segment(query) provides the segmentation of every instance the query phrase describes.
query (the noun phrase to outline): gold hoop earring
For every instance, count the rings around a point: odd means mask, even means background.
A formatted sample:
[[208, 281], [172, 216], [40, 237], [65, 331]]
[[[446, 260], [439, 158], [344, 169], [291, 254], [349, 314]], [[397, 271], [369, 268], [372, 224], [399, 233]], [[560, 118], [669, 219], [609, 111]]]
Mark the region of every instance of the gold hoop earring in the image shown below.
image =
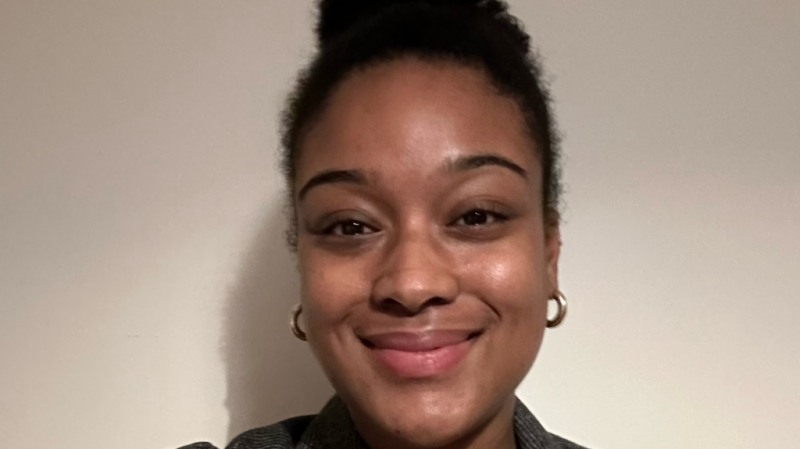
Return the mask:
[[558, 289], [550, 299], [556, 300], [557, 306], [557, 312], [555, 317], [551, 319], [547, 318], [547, 328], [553, 328], [558, 326], [564, 319], [566, 315], [567, 311], [567, 301], [565, 296]]
[[307, 337], [305, 332], [300, 329], [298, 321], [299, 316], [302, 312], [302, 304], [297, 304], [291, 309], [290, 317], [289, 326], [292, 332], [295, 337], [302, 341], [307, 341]]

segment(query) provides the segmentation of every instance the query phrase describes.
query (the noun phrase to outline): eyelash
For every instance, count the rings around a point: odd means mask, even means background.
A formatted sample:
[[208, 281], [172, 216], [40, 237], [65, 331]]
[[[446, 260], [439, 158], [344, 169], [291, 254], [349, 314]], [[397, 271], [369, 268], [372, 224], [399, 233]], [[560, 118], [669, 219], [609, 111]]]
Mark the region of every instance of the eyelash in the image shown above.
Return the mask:
[[[495, 225], [510, 220], [510, 215], [491, 206], [485, 206], [483, 207], [478, 207], [471, 209], [465, 213], [460, 215], [456, 220], [451, 223], [451, 226], [461, 226], [469, 228], [485, 227]], [[477, 224], [457, 223], [463, 220], [469, 215], [475, 213], [486, 214], [487, 220], [494, 220], [490, 222]]]
[[[450, 222], [449, 226], [454, 226], [465, 227], [471, 229], [490, 226], [505, 222], [510, 219], [510, 215], [490, 206], [474, 207], [463, 214], [459, 215], [457, 219]], [[354, 219], [341, 219], [323, 227], [319, 234], [327, 236], [346, 238], [354, 238], [378, 232], [375, 228], [361, 221]], [[488, 222], [476, 224], [459, 223], [469, 215], [474, 213], [485, 214]], [[350, 234], [346, 234], [343, 227], [349, 225], [355, 225], [362, 228], [361, 232]], [[337, 228], [341, 229], [341, 232], [336, 232]], [[370, 232], [362, 232], [367, 228]]]
[[[374, 228], [368, 225], [361, 221], [353, 219], [343, 219], [345, 220], [340, 220], [333, 223], [324, 227], [320, 234], [328, 236], [339, 237], [357, 237], [377, 232]], [[342, 227], [350, 224], [354, 224], [363, 228], [372, 230], [368, 233], [349, 234], [341, 233], [335, 233], [336, 228]]]

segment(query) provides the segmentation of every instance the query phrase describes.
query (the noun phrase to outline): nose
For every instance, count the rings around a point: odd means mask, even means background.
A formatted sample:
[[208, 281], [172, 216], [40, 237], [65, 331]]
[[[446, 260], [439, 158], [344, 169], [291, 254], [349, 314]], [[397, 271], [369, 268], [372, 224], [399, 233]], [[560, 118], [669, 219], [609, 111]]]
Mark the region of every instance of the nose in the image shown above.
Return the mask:
[[441, 305], [452, 302], [457, 296], [459, 289], [457, 279], [454, 274], [452, 259], [444, 247], [436, 242], [435, 237], [423, 232], [399, 236], [396, 240], [386, 251], [381, 269], [373, 287], [372, 300], [380, 309], [390, 313], [406, 316], [419, 313], [428, 306]]

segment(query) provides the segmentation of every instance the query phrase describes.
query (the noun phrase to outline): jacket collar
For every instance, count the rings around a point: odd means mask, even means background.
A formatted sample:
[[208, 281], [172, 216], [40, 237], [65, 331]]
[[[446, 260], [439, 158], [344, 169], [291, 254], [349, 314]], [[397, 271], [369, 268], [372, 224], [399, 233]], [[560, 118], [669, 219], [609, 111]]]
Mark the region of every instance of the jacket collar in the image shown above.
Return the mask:
[[[370, 449], [356, 430], [345, 405], [338, 395], [333, 397], [312, 421], [300, 439], [297, 449]], [[552, 438], [521, 401], [517, 397], [514, 412], [514, 427], [518, 449], [546, 449], [551, 447]]]

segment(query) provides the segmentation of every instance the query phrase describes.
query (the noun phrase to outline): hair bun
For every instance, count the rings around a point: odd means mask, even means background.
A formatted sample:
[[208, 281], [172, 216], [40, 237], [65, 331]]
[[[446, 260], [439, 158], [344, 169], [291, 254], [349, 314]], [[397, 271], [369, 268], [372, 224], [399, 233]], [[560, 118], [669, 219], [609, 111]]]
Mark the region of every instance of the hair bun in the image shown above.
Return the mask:
[[321, 0], [319, 4], [319, 16], [316, 31], [318, 45], [322, 47], [358, 23], [367, 19], [379, 13], [385, 9], [406, 4], [426, 4], [432, 6], [458, 6], [479, 8], [491, 14], [497, 14], [506, 11], [507, 7], [504, 2], [497, 0]]

